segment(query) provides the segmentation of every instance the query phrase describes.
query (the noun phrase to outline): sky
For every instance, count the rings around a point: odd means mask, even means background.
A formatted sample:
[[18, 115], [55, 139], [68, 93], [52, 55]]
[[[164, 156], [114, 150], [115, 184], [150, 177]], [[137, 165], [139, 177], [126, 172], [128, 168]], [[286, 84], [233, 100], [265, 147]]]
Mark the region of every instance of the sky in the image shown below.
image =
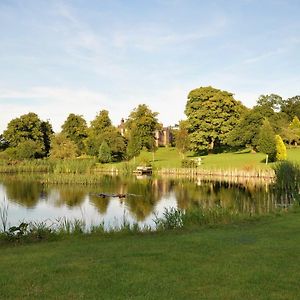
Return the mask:
[[184, 111], [189, 90], [208, 85], [234, 93], [235, 98], [249, 107], [253, 106], [260, 95], [274, 93], [281, 95], [284, 99], [300, 94], [300, 0], [294, 0], [88, 0], [0, 0], [0, 133], [4, 130], [10, 120], [28, 112], [36, 112], [42, 120], [49, 120], [57, 133], [70, 113], [82, 115], [88, 123], [103, 109], [108, 110], [115, 126], [139, 104], [147, 104], [152, 111], [159, 112], [158, 119], [166, 126], [172, 125], [185, 118]]

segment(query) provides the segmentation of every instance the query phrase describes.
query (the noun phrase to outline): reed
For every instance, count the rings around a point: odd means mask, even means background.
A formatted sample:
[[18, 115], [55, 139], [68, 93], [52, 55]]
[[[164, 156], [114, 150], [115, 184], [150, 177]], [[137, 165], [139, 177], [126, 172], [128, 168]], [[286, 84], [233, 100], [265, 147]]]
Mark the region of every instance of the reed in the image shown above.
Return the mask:
[[200, 176], [223, 177], [237, 177], [258, 178], [274, 178], [275, 174], [273, 169], [255, 169], [251, 170], [229, 169], [212, 169], [192, 168], [163, 168], [157, 171], [158, 174], [172, 174], [194, 176], [198, 175]]
[[5, 197], [2, 204], [1, 202], [0, 205], [0, 220], [2, 227], [1, 229], [0, 227], [0, 232], [6, 232], [7, 228], [8, 212], [8, 207], [9, 209], [8, 203]]
[[204, 225], [213, 225], [228, 224], [244, 220], [247, 220], [254, 217], [253, 215], [249, 214], [242, 214], [237, 211], [233, 211], [219, 206], [213, 207], [215, 208], [204, 209], [200, 207], [184, 211], [176, 208], [165, 209], [162, 217], [155, 217], [154, 221], [156, 226], [156, 230], [161, 231], [177, 229], [185, 229], [193, 227], [200, 227]]
[[28, 172], [26, 173], [33, 172], [52, 172], [54, 167], [54, 163], [48, 160], [44, 159], [38, 159], [34, 160], [14, 161], [1, 161], [0, 164], [0, 173], [17, 173]]
[[300, 203], [300, 165], [298, 164], [287, 161], [284, 161], [275, 166], [274, 169], [276, 177], [273, 187], [276, 193], [278, 200], [285, 202], [288, 204], [292, 204], [294, 202]]
[[102, 176], [90, 174], [92, 175], [84, 174], [74, 174], [70, 173], [72, 174], [41, 174], [38, 179], [41, 183], [46, 184], [72, 184], [87, 185], [91, 185], [100, 184], [102, 181], [101, 177]]

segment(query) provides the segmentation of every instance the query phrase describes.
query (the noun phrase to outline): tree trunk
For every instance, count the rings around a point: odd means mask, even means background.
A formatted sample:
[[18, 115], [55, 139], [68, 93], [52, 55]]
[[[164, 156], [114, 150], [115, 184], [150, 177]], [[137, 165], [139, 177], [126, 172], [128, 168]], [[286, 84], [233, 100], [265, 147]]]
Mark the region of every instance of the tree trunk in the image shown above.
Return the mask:
[[268, 154], [266, 154], [266, 166], [268, 163]]

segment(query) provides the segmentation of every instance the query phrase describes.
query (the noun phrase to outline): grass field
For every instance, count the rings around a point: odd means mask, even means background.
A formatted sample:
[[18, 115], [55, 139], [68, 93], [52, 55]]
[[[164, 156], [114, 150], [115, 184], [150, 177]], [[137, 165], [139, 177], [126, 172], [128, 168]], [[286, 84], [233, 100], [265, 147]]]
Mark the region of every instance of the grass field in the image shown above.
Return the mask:
[[300, 213], [291, 212], [280, 216], [269, 216], [254, 222], [198, 229], [193, 231], [175, 231], [150, 234], [97, 236], [73, 236], [63, 240], [15, 246], [7, 245], [0, 246], [0, 266], [1, 270], [0, 283], [1, 299], [298, 299], [300, 292], [299, 278], [300, 250]]
[[[208, 169], [242, 169], [246, 170], [257, 169], [263, 169], [272, 167], [274, 163], [265, 164], [265, 155], [261, 153], [251, 153], [249, 149], [249, 151], [234, 152], [217, 154], [211, 154], [201, 157], [202, 162], [201, 168]], [[153, 154], [148, 152], [143, 151], [140, 156], [136, 158], [136, 164], [141, 164], [145, 162], [151, 162], [154, 168], [180, 168], [182, 159], [176, 148], [159, 148], [156, 152], [154, 156], [154, 163], [153, 160]], [[300, 163], [300, 148], [293, 148], [287, 150], [288, 154], [288, 160]], [[189, 152], [186, 158], [191, 159], [195, 158]]]

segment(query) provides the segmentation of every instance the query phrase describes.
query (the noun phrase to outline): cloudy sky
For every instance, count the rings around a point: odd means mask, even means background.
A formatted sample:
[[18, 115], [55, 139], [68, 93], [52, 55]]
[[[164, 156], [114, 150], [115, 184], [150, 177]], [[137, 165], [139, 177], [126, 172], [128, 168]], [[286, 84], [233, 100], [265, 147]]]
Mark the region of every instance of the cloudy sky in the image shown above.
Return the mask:
[[0, 0], [0, 134], [11, 119], [32, 111], [37, 113], [44, 120], [49, 119], [57, 132], [69, 113], [81, 114], [89, 123], [102, 108], [109, 110], [111, 118], [116, 125], [122, 117], [127, 117], [130, 111], [139, 104], [145, 103], [153, 110], [159, 112], [159, 119], [166, 125], [172, 125], [182, 118], [188, 92], [194, 88], [210, 85], [230, 91], [248, 107], [253, 106], [260, 94], [277, 93], [285, 98], [300, 94], [300, 0], [294, 0], [150, 0]]

